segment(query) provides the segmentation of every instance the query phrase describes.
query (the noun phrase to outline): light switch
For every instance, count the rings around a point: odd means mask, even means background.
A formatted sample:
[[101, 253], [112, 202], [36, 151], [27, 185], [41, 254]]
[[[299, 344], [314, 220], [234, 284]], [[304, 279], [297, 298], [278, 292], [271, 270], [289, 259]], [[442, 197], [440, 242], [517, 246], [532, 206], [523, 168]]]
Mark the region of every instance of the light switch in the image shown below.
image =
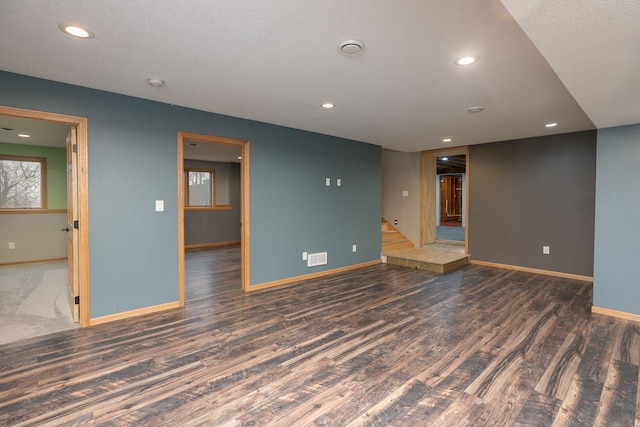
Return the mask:
[[408, 192], [407, 190], [403, 190], [402, 193], [402, 197], [408, 197]]
[[155, 208], [156, 212], [160, 212], [164, 211], [164, 200], [156, 200], [155, 203]]
[[331, 184], [331, 178], [326, 178], [325, 180], [325, 184], [326, 186], [330, 186]]
[[337, 186], [341, 186], [341, 180], [342, 179], [338, 178], [336, 184]]

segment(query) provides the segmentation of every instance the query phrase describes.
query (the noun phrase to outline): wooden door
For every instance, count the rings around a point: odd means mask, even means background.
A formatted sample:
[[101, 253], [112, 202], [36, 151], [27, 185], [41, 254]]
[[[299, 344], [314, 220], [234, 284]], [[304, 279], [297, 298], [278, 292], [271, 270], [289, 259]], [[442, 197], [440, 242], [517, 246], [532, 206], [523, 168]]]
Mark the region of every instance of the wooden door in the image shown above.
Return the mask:
[[79, 275], [78, 260], [79, 250], [78, 229], [76, 223], [78, 216], [78, 205], [77, 154], [76, 127], [72, 126], [67, 136], [66, 144], [67, 162], [67, 229], [68, 263], [68, 280], [70, 304], [72, 311], [74, 322], [80, 322], [79, 297]]

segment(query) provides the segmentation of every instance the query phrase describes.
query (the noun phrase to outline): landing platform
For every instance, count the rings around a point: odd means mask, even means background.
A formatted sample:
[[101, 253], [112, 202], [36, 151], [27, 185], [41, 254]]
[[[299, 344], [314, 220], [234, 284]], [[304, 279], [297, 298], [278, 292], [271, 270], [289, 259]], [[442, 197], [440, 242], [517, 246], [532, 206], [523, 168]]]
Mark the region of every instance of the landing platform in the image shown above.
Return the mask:
[[438, 244], [434, 244], [419, 248], [404, 248], [387, 251], [381, 254], [386, 257], [386, 262], [389, 264], [419, 269], [435, 273], [444, 274], [462, 267], [468, 264], [469, 255], [463, 253], [465, 248]]

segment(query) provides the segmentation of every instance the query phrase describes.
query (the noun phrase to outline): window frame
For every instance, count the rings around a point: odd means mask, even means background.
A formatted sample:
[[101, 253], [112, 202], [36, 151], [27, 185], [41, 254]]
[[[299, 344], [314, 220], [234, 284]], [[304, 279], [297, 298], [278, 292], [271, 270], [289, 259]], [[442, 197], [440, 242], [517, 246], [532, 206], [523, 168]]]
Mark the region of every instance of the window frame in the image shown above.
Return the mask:
[[0, 161], [36, 162], [40, 164], [40, 207], [13, 207], [9, 208], [0, 206], [0, 212], [18, 212], [41, 211], [48, 209], [47, 198], [47, 157], [24, 156], [18, 155], [0, 154]]
[[[215, 169], [208, 168], [190, 167], [184, 166], [183, 171], [184, 204], [183, 209], [186, 210], [201, 211], [224, 210], [231, 210], [231, 204], [220, 205], [216, 204], [216, 173]], [[207, 172], [211, 174], [211, 201], [210, 205], [204, 206], [189, 206], [189, 200], [190, 196], [189, 191], [189, 172]]]

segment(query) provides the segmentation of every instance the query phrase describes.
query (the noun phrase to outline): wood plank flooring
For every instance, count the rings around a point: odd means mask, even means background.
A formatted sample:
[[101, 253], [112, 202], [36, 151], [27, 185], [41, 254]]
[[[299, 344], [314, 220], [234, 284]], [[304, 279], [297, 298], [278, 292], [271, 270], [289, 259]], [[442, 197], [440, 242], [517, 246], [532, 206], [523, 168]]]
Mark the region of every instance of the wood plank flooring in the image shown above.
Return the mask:
[[471, 265], [446, 276], [384, 264], [308, 281], [291, 286], [243, 294], [239, 282], [239, 249], [235, 247], [186, 252], [186, 308], [40, 337], [0, 347], [0, 425], [25, 426], [107, 425], [112, 426], [312, 426], [640, 426], [639, 372], [640, 358], [640, 324], [590, 313], [593, 285], [585, 282]]

